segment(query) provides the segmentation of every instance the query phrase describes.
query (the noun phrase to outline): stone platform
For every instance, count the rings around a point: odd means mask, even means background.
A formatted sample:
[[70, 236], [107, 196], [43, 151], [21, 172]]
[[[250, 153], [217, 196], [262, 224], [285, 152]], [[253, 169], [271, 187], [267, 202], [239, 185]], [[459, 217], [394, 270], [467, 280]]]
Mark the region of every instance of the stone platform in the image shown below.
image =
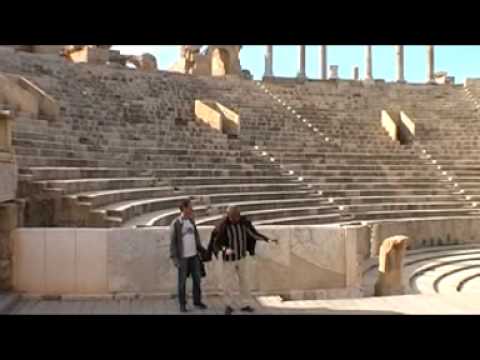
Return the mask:
[[[256, 315], [389, 315], [445, 315], [480, 314], [480, 295], [405, 295], [401, 296], [332, 300], [292, 301], [282, 302], [279, 297], [260, 297], [252, 301], [256, 302]], [[21, 299], [12, 306], [3, 314], [68, 315], [180, 315], [175, 298], [147, 298], [113, 300], [108, 298], [101, 298], [86, 300], [43, 300], [32, 298]], [[205, 301], [209, 308], [208, 310], [192, 310], [186, 315], [223, 315], [224, 307], [221, 297], [208, 297]], [[243, 314], [237, 310], [234, 315]]]

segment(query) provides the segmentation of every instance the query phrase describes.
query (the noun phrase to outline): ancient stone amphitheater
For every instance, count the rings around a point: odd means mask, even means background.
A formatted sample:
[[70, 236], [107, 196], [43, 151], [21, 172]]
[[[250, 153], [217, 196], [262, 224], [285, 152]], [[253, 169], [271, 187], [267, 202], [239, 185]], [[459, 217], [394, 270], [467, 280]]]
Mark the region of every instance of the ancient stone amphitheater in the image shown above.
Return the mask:
[[[358, 310], [389, 310], [373, 294], [381, 241], [390, 235], [405, 234], [410, 238], [404, 263], [405, 295], [395, 297], [399, 304], [415, 297], [448, 294], [469, 294], [468, 300], [460, 300], [416, 311], [479, 312], [469, 301], [480, 297], [480, 212], [476, 202], [480, 199], [480, 164], [478, 160], [480, 83], [470, 79], [465, 85], [403, 84], [380, 81], [321, 80], [269, 77], [259, 82], [234, 76], [210, 77], [159, 71], [148, 72], [108, 65], [67, 63], [64, 59], [20, 52], [0, 52], [0, 109], [11, 113], [12, 133], [11, 161], [18, 168], [16, 197], [3, 205], [5, 209], [16, 208], [14, 216], [2, 209], [3, 223], [13, 216], [2, 229], [2, 287], [11, 291], [3, 299], [12, 313], [42, 312], [34, 295], [81, 295], [104, 296], [172, 294], [175, 284], [175, 272], [168, 260], [166, 227], [179, 213], [177, 205], [182, 198], [194, 198], [195, 215], [205, 242], [227, 205], [235, 204], [264, 232], [281, 239], [277, 249], [259, 244], [259, 256], [252, 265], [252, 283], [267, 311], [313, 311], [316, 305], [347, 312], [349, 297], [365, 297], [366, 305]], [[216, 294], [221, 263], [209, 264], [206, 291]], [[106, 305], [97, 312], [112, 310]]]

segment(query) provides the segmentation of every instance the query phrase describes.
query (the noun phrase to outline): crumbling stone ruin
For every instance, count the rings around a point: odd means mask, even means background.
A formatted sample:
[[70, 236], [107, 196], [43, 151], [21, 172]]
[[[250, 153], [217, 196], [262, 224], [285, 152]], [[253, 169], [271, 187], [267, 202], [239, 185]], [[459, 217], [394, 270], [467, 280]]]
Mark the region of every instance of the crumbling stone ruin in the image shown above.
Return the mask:
[[383, 241], [381, 246], [379, 256], [378, 279], [375, 285], [375, 296], [381, 296], [398, 295], [403, 294], [404, 291], [402, 273], [403, 275], [403, 262], [409, 238], [403, 235], [399, 235], [397, 236], [389, 237]]
[[232, 75], [243, 76], [240, 64], [239, 54], [242, 46], [232, 45], [208, 45], [204, 49], [202, 45], [183, 45], [180, 52], [181, 57], [169, 70], [194, 75], [202, 75], [219, 76]]

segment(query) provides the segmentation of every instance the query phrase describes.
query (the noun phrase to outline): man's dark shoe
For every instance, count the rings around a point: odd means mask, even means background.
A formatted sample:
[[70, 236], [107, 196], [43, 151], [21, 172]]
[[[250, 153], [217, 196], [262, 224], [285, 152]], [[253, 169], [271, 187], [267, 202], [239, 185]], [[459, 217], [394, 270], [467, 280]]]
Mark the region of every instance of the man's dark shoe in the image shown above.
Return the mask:
[[207, 306], [204, 304], [200, 302], [201, 303], [198, 303], [194, 304], [195, 307], [203, 310], [207, 309]]
[[246, 306], [244, 307], [243, 308], [242, 306], [241, 311], [246, 312], [254, 312], [255, 310], [250, 306]]
[[180, 312], [183, 313], [187, 313], [188, 311], [185, 305], [181, 305], [180, 308]]
[[225, 311], [225, 315], [231, 315], [234, 311], [234, 309], [232, 307], [228, 306], [226, 306]]

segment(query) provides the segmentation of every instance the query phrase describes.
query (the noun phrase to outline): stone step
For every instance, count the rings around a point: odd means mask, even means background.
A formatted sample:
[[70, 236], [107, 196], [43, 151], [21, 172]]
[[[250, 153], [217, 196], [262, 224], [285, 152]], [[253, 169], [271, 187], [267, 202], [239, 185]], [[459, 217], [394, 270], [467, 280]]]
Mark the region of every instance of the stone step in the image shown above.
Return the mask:
[[343, 189], [329, 190], [323, 191], [323, 195], [327, 197], [334, 197], [369, 196], [395, 196], [397, 195], [402, 196], [419, 195], [423, 196], [432, 195], [453, 195], [453, 191], [449, 189], [434, 188], [426, 189], [411, 189], [407, 188], [393, 189], [386, 189], [380, 188], [378, 189]]
[[263, 177], [282, 176], [280, 172], [273, 168], [271, 169], [258, 170], [250, 169], [224, 169], [220, 168], [216, 169], [208, 168], [183, 169], [181, 168], [165, 168], [158, 170], [151, 170], [153, 175], [163, 179], [190, 177], [254, 177]]
[[113, 161], [105, 161], [103, 162], [95, 160], [74, 159], [64, 158], [50, 158], [30, 156], [26, 156], [16, 155], [16, 159], [18, 164], [22, 167], [37, 166], [47, 166], [70, 167], [102, 167], [106, 166], [121, 167], [122, 165], [126, 165], [125, 162]]
[[31, 175], [31, 180], [61, 180], [72, 179], [95, 178], [129, 177], [136, 176], [142, 176], [142, 171], [126, 168], [105, 168], [95, 167], [91, 168], [85, 167], [30, 167], [28, 168], [19, 168], [19, 174]]
[[149, 198], [154, 198], [180, 195], [182, 192], [176, 191], [170, 186], [164, 186], [162, 187], [138, 188], [124, 188], [112, 190], [85, 192], [73, 194], [68, 196], [71, 199], [82, 203], [83, 206], [87, 206], [91, 208], [94, 208], [113, 203], [130, 200], [135, 200]]
[[352, 213], [364, 214], [368, 212], [380, 211], [409, 210], [430, 210], [453, 209], [461, 209], [472, 210], [471, 206], [467, 204], [460, 202], [448, 201], [450, 202], [436, 202], [433, 201], [429, 202], [413, 202], [409, 203], [395, 202], [384, 202], [377, 204], [358, 204], [342, 205], [345, 212]]
[[423, 170], [419, 168], [415, 170], [391, 170], [369, 169], [365, 170], [361, 169], [360, 170], [344, 168], [343, 169], [309, 170], [300, 170], [305, 179], [315, 178], [319, 179], [333, 179], [337, 178], [352, 179], [364, 179], [370, 177], [387, 178], [395, 178], [399, 179], [403, 177], [407, 178], [414, 177], [420, 178], [424, 176], [427, 176], [433, 179], [440, 177], [440, 173], [435, 167], [431, 167]]
[[181, 195], [179, 196], [175, 196], [124, 201], [110, 204], [95, 209], [90, 212], [90, 217], [88, 222], [90, 226], [98, 226], [102, 227], [119, 226], [123, 223], [136, 216], [151, 212], [176, 208], [181, 201], [191, 197], [186, 195]]
[[[187, 195], [163, 198], [152, 198], [133, 201], [126, 201], [107, 205], [96, 209], [92, 211], [92, 222], [98, 224], [98, 217], [108, 217], [115, 218], [114, 222], [118, 224], [125, 222], [134, 217], [157, 211], [173, 209], [177, 209], [179, 201], [188, 197], [201, 200], [203, 202], [207, 201], [209, 204], [226, 203], [242, 201], [253, 201], [283, 199], [298, 199], [299, 196], [311, 196], [311, 192], [301, 191], [287, 191], [283, 192], [279, 191], [251, 192], [215, 194], [210, 194], [204, 197], [200, 194], [190, 193]], [[320, 198], [313, 195], [314, 198]]]
[[[276, 209], [277, 208], [296, 208], [307, 205], [315, 206], [322, 205], [328, 205], [327, 200], [320, 198], [295, 198], [291, 199], [256, 200], [250, 201], [236, 201], [224, 203], [212, 203], [198, 206], [194, 206], [195, 216], [197, 220], [197, 224], [203, 223], [207, 217], [209, 220], [219, 219], [224, 213], [227, 207], [231, 205], [237, 206], [243, 214], [244, 211]], [[139, 226], [159, 226], [163, 224], [168, 224], [169, 216], [176, 216], [180, 213], [178, 209], [173, 209], [169, 210], [163, 210], [142, 215], [134, 218], [124, 223], [124, 227]], [[200, 215], [198, 213], [199, 209], [204, 212]], [[216, 215], [209, 215], [210, 211]]]
[[267, 183], [249, 183], [219, 184], [197, 185], [186, 185], [178, 186], [179, 189], [188, 193], [203, 194], [210, 194], [226, 192], [241, 192], [270, 191], [278, 192], [279, 191], [302, 190], [308, 190], [307, 185], [297, 181], [287, 182], [283, 178], [283, 182], [278, 182], [273, 184]]
[[[436, 188], [446, 188], [451, 186], [451, 182], [446, 180], [442, 181], [430, 182], [431, 181], [423, 182], [418, 181], [416, 182], [411, 182], [405, 183], [399, 182], [381, 181], [377, 180], [374, 182], [312, 182], [306, 182], [325, 192], [333, 190], [370, 190], [377, 189], [388, 190], [407, 189], [411, 190], [416, 189], [418, 190]], [[462, 182], [462, 188], [468, 188], [468, 186], [463, 186]]]
[[199, 156], [217, 156], [228, 157], [251, 156], [251, 151], [230, 150], [229, 148], [209, 149], [204, 146], [198, 149], [182, 148], [148, 148], [139, 146], [117, 145], [117, 146], [110, 144], [104, 145], [99, 149], [92, 148], [92, 145], [74, 143], [70, 141], [61, 142], [57, 141], [26, 140], [22, 139], [14, 138], [13, 143], [17, 151], [26, 151], [34, 147], [36, 150], [40, 151], [40, 149], [47, 150], [55, 154], [54, 151], [61, 151], [72, 150], [94, 154], [100, 151], [109, 152], [120, 152], [127, 153], [132, 155], [141, 154], [146, 156], [150, 155], [176, 157]]
[[421, 209], [417, 210], [398, 210], [388, 211], [384, 210], [378, 211], [369, 211], [355, 214], [355, 220], [363, 221], [372, 220], [406, 219], [433, 218], [446, 216], [451, 217], [475, 216], [476, 217], [480, 216], [480, 212], [478, 210], [458, 209]]
[[234, 176], [226, 177], [219, 176], [213, 177], [180, 177], [168, 178], [168, 182], [176, 186], [203, 185], [237, 184], [264, 183], [264, 184], [269, 183], [269, 184], [283, 182], [290, 178], [292, 181], [296, 180], [296, 177], [290, 176], [280, 176], [246, 176], [238, 177]]
[[89, 191], [109, 190], [131, 188], [142, 188], [154, 186], [158, 183], [158, 179], [151, 177], [134, 177], [130, 178], [104, 178], [57, 180], [43, 180], [34, 182], [35, 185], [45, 189], [55, 189], [59, 192], [61, 190], [63, 194], [74, 194]]
[[433, 195], [429, 194], [427, 195], [400, 195], [378, 196], [360, 196], [338, 197], [331, 197], [335, 204], [344, 205], [377, 204], [382, 203], [415, 203], [442, 202], [464, 202], [465, 196], [449, 194], [445, 195]]
[[[423, 273], [423, 269], [429, 268], [434, 264], [442, 264], [446, 262], [455, 262], [460, 263], [466, 259], [478, 257], [480, 253], [478, 245], [474, 244], [464, 245], [443, 245], [412, 250], [408, 250], [405, 256], [404, 263], [404, 285], [408, 292], [418, 293], [418, 289], [416, 286], [415, 278]], [[362, 282], [362, 286], [365, 296], [373, 296], [374, 285], [378, 276], [378, 257], [367, 259], [364, 264]]]
[[322, 202], [325, 198], [313, 191], [309, 190], [296, 190], [292, 189], [288, 191], [269, 191], [269, 189], [265, 189], [265, 191], [245, 192], [213, 193], [206, 195], [200, 195], [202, 199], [204, 199], [212, 204], [223, 203], [232, 203], [248, 201], [278, 200], [281, 204], [281, 200], [297, 200], [302, 198], [309, 199], [315, 199]]
[[288, 217], [278, 218], [264, 220], [252, 221], [256, 225], [283, 225], [322, 224], [329, 224], [343, 221], [342, 220], [342, 215], [339, 213], [334, 213], [330, 214], [311, 215], [297, 216], [292, 216]]
[[480, 278], [477, 272], [474, 274], [463, 274], [466, 275], [462, 281], [457, 288], [460, 293], [464, 294], [478, 294], [480, 287]]
[[308, 164], [310, 165], [302, 164], [297, 165], [293, 164], [289, 164], [289, 168], [293, 169], [312, 170], [321, 170], [354, 171], [359, 170], [368, 171], [415, 171], [419, 172], [424, 171], [432, 171], [436, 169], [436, 165], [423, 164], [419, 162], [419, 163], [407, 165], [384, 164], [348, 164], [344, 163], [328, 164]]
[[388, 174], [374, 174], [370, 177], [353, 175], [354, 176], [334, 176], [312, 177], [304, 176], [304, 181], [308, 183], [313, 182], [322, 182], [335, 184], [336, 183], [348, 183], [352, 184], [361, 183], [380, 183], [378, 182], [387, 183], [402, 184], [405, 186], [409, 186], [410, 183], [438, 183], [441, 178], [436, 174], [437, 176], [424, 177], [420, 177], [424, 173], [417, 177], [410, 177], [409, 178], [410, 174], [405, 174], [407, 175], [402, 177], [398, 176], [391, 176]]
[[[437, 277], [433, 284], [434, 288], [437, 293], [443, 293], [447, 294], [452, 293], [457, 293], [461, 291], [461, 287], [460, 286], [465, 279], [475, 277], [480, 277], [480, 257], [478, 260], [474, 260], [466, 261], [462, 262], [460, 266], [456, 265], [446, 266], [442, 267], [442, 273], [439, 275], [437, 271], [435, 275], [438, 276]], [[480, 291], [480, 288], [476, 288], [477, 292]], [[463, 291], [464, 293], [468, 293], [468, 291]]]
[[430, 259], [426, 258], [414, 261], [415, 266], [408, 272], [409, 278], [409, 283], [410, 287], [413, 292], [428, 293], [438, 293], [438, 289], [435, 285], [436, 280], [443, 275], [447, 275], [454, 268], [462, 267], [462, 265], [473, 261], [478, 264], [480, 260], [480, 254], [476, 251], [470, 251], [468, 252], [448, 254], [441, 257], [437, 256]]
[[[338, 213], [338, 208], [331, 206], [320, 206], [316, 207], [303, 207], [281, 208], [261, 210], [242, 211], [242, 215], [247, 217], [253, 222], [257, 223], [258, 221], [273, 220], [280, 218], [284, 218], [317, 215], [333, 215]], [[200, 218], [197, 222], [198, 225], [213, 225], [222, 219], [223, 214], [218, 214], [220, 215], [204, 218]]]

